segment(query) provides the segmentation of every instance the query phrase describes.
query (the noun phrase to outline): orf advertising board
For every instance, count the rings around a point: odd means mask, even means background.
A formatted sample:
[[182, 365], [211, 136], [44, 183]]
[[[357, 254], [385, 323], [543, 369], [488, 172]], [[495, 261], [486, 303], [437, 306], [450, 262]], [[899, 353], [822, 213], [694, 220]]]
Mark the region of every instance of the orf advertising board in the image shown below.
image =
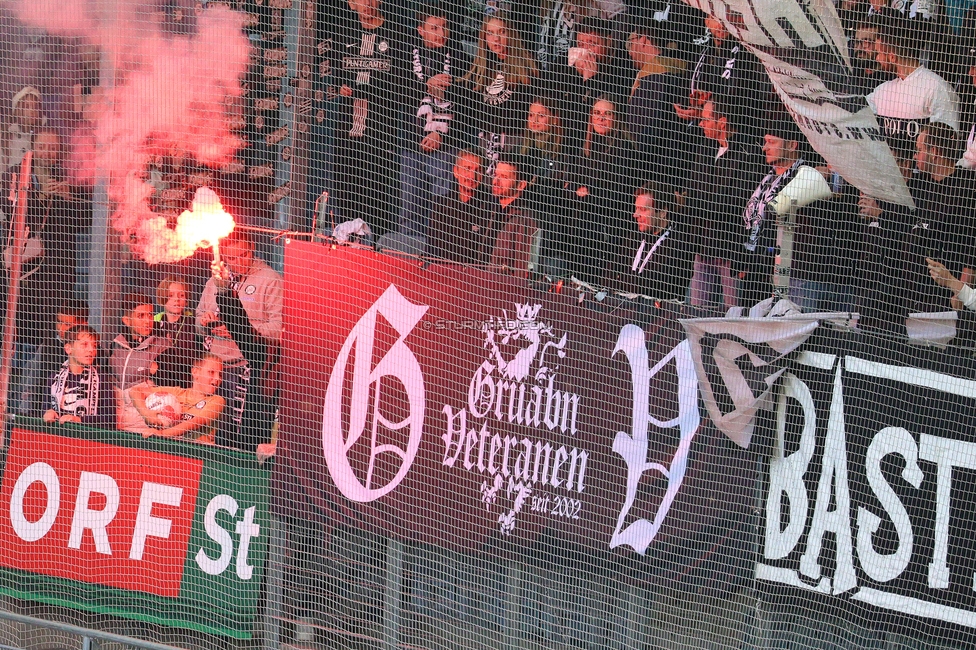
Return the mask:
[[687, 559], [683, 549], [719, 549], [742, 530], [735, 491], [744, 489], [742, 452], [699, 416], [697, 383], [688, 345], [675, 313], [659, 310], [640, 319], [618, 302], [611, 306], [533, 289], [503, 274], [439, 265], [425, 266], [383, 255], [291, 241], [286, 250], [285, 373], [303, 380], [303, 390], [283, 396], [276, 476], [283, 508], [405, 539], [471, 551], [485, 548], [526, 549], [586, 547], [586, 554], [641, 561], [646, 573], [682, 571], [681, 560], [649, 561], [656, 553]]
[[73, 427], [16, 426], [12, 430], [0, 491], [0, 592], [15, 597], [248, 639], [256, 613], [266, 551], [269, 471], [240, 453], [167, 440], [144, 440], [130, 434]]

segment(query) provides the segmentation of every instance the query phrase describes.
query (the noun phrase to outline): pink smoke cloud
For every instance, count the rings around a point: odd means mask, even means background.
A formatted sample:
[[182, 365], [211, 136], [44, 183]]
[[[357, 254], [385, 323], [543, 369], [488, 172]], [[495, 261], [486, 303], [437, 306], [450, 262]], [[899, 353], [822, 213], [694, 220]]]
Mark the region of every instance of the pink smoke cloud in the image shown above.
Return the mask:
[[173, 224], [151, 210], [149, 200], [154, 189], [141, 180], [153, 153], [164, 151], [184, 151], [206, 166], [219, 167], [229, 162], [243, 143], [231, 130], [226, 108], [228, 100], [242, 96], [241, 81], [249, 63], [250, 43], [242, 31], [243, 15], [220, 5], [206, 9], [197, 17], [196, 28], [190, 35], [163, 34], [152, 13], [153, 4], [142, 0], [22, 0], [15, 6], [21, 20], [56, 34], [82, 36], [111, 56], [116, 71], [114, 87], [105, 89], [104, 99], [95, 119], [94, 137], [98, 148], [92, 162], [109, 180], [109, 197], [114, 204], [113, 225], [135, 252], [149, 263], [177, 261], [193, 254], [185, 246], [173, 245]]

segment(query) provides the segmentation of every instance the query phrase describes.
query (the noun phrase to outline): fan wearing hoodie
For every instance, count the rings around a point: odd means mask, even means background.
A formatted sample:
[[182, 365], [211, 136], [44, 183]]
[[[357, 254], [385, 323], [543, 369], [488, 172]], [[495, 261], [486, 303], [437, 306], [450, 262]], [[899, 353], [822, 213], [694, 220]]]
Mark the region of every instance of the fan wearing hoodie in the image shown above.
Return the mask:
[[170, 339], [154, 335], [154, 301], [149, 296], [130, 294], [123, 299], [123, 332], [113, 340], [110, 362], [110, 367], [114, 376], [118, 416], [118, 428], [129, 431], [139, 431], [146, 426], [145, 421], [133, 404], [132, 389], [137, 386], [153, 386], [153, 377], [158, 370], [157, 357], [170, 347]]
[[217, 444], [251, 450], [269, 437], [276, 395], [276, 362], [282, 335], [282, 277], [256, 255], [254, 241], [240, 230], [221, 241], [222, 262], [212, 266], [213, 275], [206, 284], [196, 311], [196, 322], [206, 348], [223, 360], [223, 378], [220, 393], [228, 405], [218, 426]]

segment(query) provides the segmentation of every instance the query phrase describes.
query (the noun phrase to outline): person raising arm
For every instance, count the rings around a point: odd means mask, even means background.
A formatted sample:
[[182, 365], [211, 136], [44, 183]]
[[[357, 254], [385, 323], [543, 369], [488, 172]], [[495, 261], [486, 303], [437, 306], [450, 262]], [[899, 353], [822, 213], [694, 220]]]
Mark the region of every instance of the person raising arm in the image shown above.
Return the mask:
[[930, 258], [926, 258], [929, 273], [933, 280], [940, 286], [950, 289], [955, 294], [952, 303], [953, 307], [959, 309], [963, 307], [976, 311], [976, 291], [962, 279], [957, 278], [941, 263]]

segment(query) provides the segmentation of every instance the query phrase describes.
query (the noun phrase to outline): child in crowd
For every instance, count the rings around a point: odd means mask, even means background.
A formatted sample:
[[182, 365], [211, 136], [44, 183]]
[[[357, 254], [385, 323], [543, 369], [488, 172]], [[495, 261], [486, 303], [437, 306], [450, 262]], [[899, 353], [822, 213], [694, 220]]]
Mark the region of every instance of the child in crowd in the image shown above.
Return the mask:
[[125, 430], [132, 430], [132, 425], [138, 427], [144, 420], [133, 404], [130, 392], [133, 387], [139, 385], [153, 386], [153, 378], [158, 370], [157, 357], [171, 346], [168, 338], [154, 335], [154, 325], [153, 300], [147, 296], [129, 293], [123, 300], [123, 315], [122, 320], [125, 327], [124, 333], [114, 339], [110, 361], [111, 369], [114, 375], [119, 420], [118, 428]]
[[158, 370], [154, 379], [157, 384], [187, 387], [191, 382], [190, 370], [192, 362], [202, 354], [204, 350], [196, 334], [193, 310], [186, 309], [187, 304], [188, 288], [185, 283], [170, 275], [161, 281], [156, 290], [157, 303], [164, 309], [155, 315], [156, 334], [169, 340], [171, 346], [157, 357]]
[[64, 359], [64, 347], [66, 343], [65, 335], [68, 330], [77, 325], [88, 325], [89, 311], [86, 304], [70, 300], [61, 302], [57, 306], [53, 326], [39, 347], [38, 354], [30, 368], [30, 392], [25, 414], [31, 417], [41, 417], [48, 408], [50, 400], [49, 387], [49, 378], [61, 369]]
[[98, 349], [98, 335], [90, 326], [82, 324], [71, 327], [63, 335], [64, 342], [63, 349], [67, 357], [59, 370], [50, 376], [48, 387], [48, 407], [43, 414], [44, 422], [61, 424], [72, 423], [109, 427], [115, 424], [115, 404], [110, 391], [110, 382], [103, 378], [94, 364]]
[[[132, 403], [143, 420], [140, 426], [128, 430], [140, 433], [147, 438], [154, 435], [170, 438], [181, 438], [207, 444], [214, 444], [216, 422], [224, 408], [225, 400], [216, 393], [221, 383], [222, 363], [219, 357], [206, 352], [194, 361], [191, 369], [192, 383], [189, 388], [170, 386], [155, 388], [147, 383], [139, 384], [131, 389]], [[180, 406], [179, 412], [166, 413], [167, 409], [155, 410], [147, 407], [147, 399], [161, 394], [174, 396]]]

